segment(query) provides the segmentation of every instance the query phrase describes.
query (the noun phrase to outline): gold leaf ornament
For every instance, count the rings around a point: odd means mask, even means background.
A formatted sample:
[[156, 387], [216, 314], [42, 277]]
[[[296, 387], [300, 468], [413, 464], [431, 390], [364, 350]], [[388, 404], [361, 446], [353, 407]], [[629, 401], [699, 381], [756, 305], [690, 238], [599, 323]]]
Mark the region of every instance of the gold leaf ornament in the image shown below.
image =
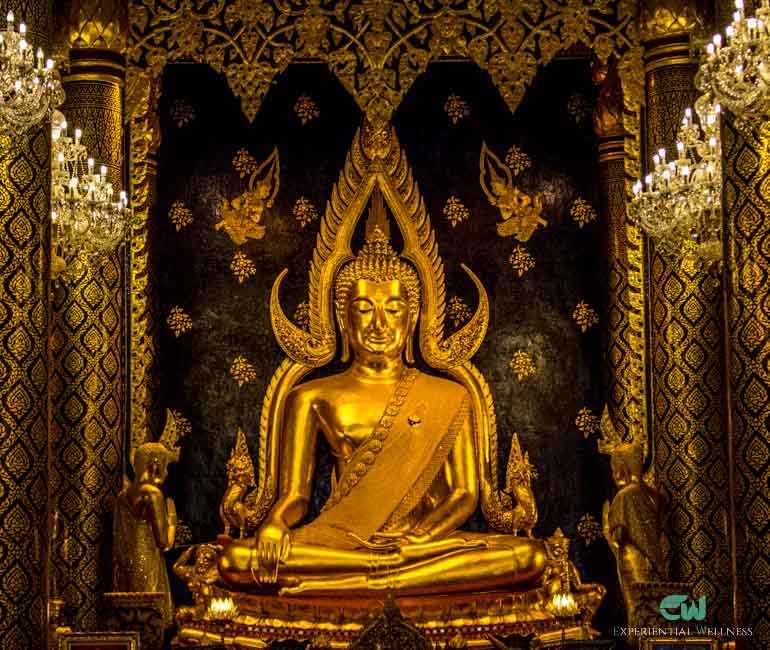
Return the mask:
[[469, 211], [462, 202], [456, 195], [451, 195], [446, 202], [443, 210], [445, 218], [451, 223], [452, 227], [456, 227], [458, 224], [468, 220], [470, 215]]
[[256, 265], [247, 255], [240, 251], [237, 251], [234, 255], [231, 264], [231, 271], [240, 284], [242, 284], [256, 273]]
[[256, 369], [244, 356], [240, 355], [233, 359], [230, 369], [230, 373], [233, 379], [237, 382], [240, 387], [255, 380], [257, 377]]
[[580, 519], [577, 526], [577, 533], [586, 543], [588, 545], [602, 537], [602, 529], [597, 519], [592, 514], [584, 514]]
[[570, 209], [570, 214], [579, 227], [582, 228], [586, 225], [593, 222], [597, 219], [597, 214], [592, 205], [582, 198], [578, 198], [573, 203]]
[[312, 98], [305, 94], [303, 94], [296, 100], [294, 107], [294, 111], [303, 126], [314, 119], [320, 116], [320, 111], [316, 103]]
[[532, 356], [528, 353], [522, 350], [518, 350], [513, 354], [508, 366], [515, 374], [519, 382], [534, 374], [537, 369]]
[[444, 110], [454, 125], [456, 124], [461, 120], [469, 116], [471, 112], [469, 104], [459, 96], [455, 94], [450, 94], [444, 105]]
[[589, 407], [583, 407], [578, 413], [574, 423], [578, 429], [586, 438], [591, 434], [599, 430], [600, 424], [600, 418], [593, 413]]
[[509, 258], [509, 262], [511, 266], [517, 273], [518, 277], [522, 277], [526, 272], [535, 268], [535, 260], [526, 248], [518, 244], [513, 250]]
[[168, 326], [177, 338], [181, 335], [189, 331], [193, 328], [193, 321], [189, 314], [179, 306], [175, 306], [170, 311], [166, 320]]
[[299, 223], [301, 230], [311, 223], [318, 220], [319, 216], [318, 209], [314, 206], [310, 200], [303, 196], [296, 201], [293, 207], [292, 213], [296, 220]]
[[511, 145], [506, 153], [505, 162], [510, 169], [513, 175], [516, 176], [527, 170], [532, 165], [531, 158], [523, 150], [516, 145]]
[[193, 223], [193, 216], [191, 211], [182, 200], [175, 200], [172, 204], [169, 210], [168, 217], [169, 220], [178, 232], [187, 227]]
[[577, 323], [583, 333], [587, 332], [587, 330], [599, 323], [599, 317], [596, 311], [588, 305], [587, 301], [580, 301], [575, 308], [572, 315], [573, 320]]

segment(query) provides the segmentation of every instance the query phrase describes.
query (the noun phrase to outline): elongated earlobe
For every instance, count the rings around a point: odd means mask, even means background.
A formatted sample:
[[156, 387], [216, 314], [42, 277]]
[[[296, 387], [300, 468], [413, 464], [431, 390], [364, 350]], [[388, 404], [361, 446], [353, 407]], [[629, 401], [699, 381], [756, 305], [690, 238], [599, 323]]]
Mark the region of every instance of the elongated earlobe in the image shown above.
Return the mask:
[[341, 338], [341, 362], [348, 362], [350, 358], [350, 345], [345, 322], [340, 316], [339, 312], [336, 313], [336, 318]]
[[348, 362], [350, 358], [350, 349], [349, 340], [346, 332], [342, 330], [341, 337], [341, 347], [342, 345], [341, 354], [341, 362]]
[[413, 318], [408, 331], [408, 336], [405, 351], [405, 359], [408, 364], [414, 364], [414, 338], [416, 326], [416, 318], [417, 317]]

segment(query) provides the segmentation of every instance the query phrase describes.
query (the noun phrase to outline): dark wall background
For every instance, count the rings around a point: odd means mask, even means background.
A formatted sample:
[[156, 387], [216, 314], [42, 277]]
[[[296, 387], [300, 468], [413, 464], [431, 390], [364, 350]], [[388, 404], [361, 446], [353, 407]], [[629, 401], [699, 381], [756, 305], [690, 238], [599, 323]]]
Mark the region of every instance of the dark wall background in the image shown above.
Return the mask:
[[[600, 522], [602, 502], [613, 494], [607, 461], [575, 426], [576, 415], [584, 405], [601, 412], [600, 364], [602, 359], [600, 326], [582, 333], [571, 317], [575, 304], [584, 299], [601, 315], [605, 301], [599, 221], [579, 228], [570, 215], [570, 207], [579, 196], [598, 207], [597, 150], [589, 111], [594, 95], [587, 63], [581, 60], [557, 61], [543, 71], [515, 114], [511, 113], [484, 73], [471, 63], [437, 63], [417, 80], [393, 118], [396, 130], [427, 204], [447, 272], [447, 296], [459, 296], [473, 310], [477, 304], [474, 289], [459, 266], [465, 262], [482, 279], [491, 300], [490, 332], [474, 360], [490, 384], [497, 408], [502, 478], [514, 430], [540, 473], [534, 484], [540, 515], [535, 534], [544, 538], [559, 527], [572, 539], [572, 554], [585, 579], [604, 583], [610, 589], [598, 623], [605, 627], [621, 620], [613, 557], [603, 540], [589, 542], [577, 534], [578, 521], [587, 513]], [[319, 221], [302, 228], [291, 213], [295, 201], [304, 195], [321, 214], [362, 117], [352, 99], [323, 65], [292, 65], [268, 93], [258, 117], [249, 125], [222, 78], [204, 65], [167, 66], [163, 81], [157, 205], [151, 228], [151, 259], [162, 322], [173, 306], [181, 306], [193, 319], [193, 330], [177, 337], [165, 326], [160, 340], [160, 403], [179, 412], [192, 423], [178, 464], [172, 468], [167, 486], [195, 542], [213, 539], [222, 529], [217, 509], [226, 486], [226, 463], [238, 429], [244, 429], [256, 458], [259, 415], [264, 389], [282, 357], [269, 323], [268, 296], [275, 277], [285, 266], [290, 268], [281, 295], [288, 314], [307, 296], [307, 275]], [[527, 193], [543, 192], [547, 225], [523, 245], [535, 259], [535, 268], [519, 277], [508, 261], [517, 241], [497, 235], [498, 209], [491, 206], [479, 183], [479, 156], [483, 140], [502, 159], [511, 144], [526, 152], [533, 162], [514, 182]], [[266, 237], [237, 247], [223, 231], [215, 231], [221, 197], [233, 198], [247, 188], [231, 163], [238, 149], [246, 149], [261, 163], [276, 145], [280, 156], [280, 189], [274, 206], [265, 213]], [[521, 383], [508, 366], [514, 351], [529, 351], [538, 369]], [[241, 285], [231, 272], [230, 262], [238, 249], [255, 262], [257, 273]], [[230, 374], [231, 361], [240, 354], [255, 366], [256, 378], [240, 388]], [[180, 199], [191, 209], [194, 223], [178, 232], [167, 217], [171, 204]], [[469, 209], [469, 219], [453, 227], [443, 214], [444, 204], [454, 194]], [[321, 115], [302, 125], [293, 108], [300, 95], [312, 97]], [[450, 93], [468, 103], [469, 114], [454, 124], [443, 108]], [[321, 477], [313, 507], [316, 511], [329, 488]], [[321, 449], [320, 466], [328, 475], [329, 456]], [[478, 514], [468, 526], [484, 527]], [[180, 106], [189, 118], [179, 126]]]

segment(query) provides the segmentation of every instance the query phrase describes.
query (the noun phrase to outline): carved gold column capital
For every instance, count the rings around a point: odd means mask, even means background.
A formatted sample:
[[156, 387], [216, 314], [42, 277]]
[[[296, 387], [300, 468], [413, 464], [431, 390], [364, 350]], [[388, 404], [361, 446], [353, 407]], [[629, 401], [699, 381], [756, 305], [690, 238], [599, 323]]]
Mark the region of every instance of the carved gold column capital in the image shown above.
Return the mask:
[[105, 49], [121, 53], [125, 51], [128, 38], [128, 3], [117, 0], [71, 0], [66, 6], [57, 30], [57, 41], [70, 48], [81, 49]]
[[641, 0], [639, 12], [639, 36], [646, 49], [645, 57], [646, 67], [648, 72], [664, 65], [695, 63], [690, 52], [690, 37], [693, 33], [698, 34], [704, 30], [703, 10], [697, 0]]

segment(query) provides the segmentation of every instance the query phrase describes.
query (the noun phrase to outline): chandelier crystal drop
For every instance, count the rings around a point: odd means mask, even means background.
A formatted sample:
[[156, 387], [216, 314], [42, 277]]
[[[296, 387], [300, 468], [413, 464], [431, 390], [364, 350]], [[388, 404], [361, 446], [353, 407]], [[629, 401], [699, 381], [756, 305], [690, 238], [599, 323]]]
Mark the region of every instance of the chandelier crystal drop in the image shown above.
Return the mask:
[[132, 215], [125, 191], [116, 196], [111, 183], [107, 182], [107, 167], [101, 166], [97, 172], [93, 158], [88, 157], [87, 150], [81, 142], [81, 130], [76, 128], [74, 137], [67, 136], [67, 124], [63, 115], [57, 111], [52, 119], [52, 173], [51, 210], [53, 255], [52, 260], [52, 276], [56, 278], [76, 273], [83, 262], [96, 266], [103, 264], [127, 237]]
[[720, 105], [703, 95], [696, 101], [695, 110], [700, 119], [700, 126], [693, 120], [693, 111], [687, 108], [678, 132], [677, 152], [670, 160], [665, 149], [660, 149], [653, 157], [653, 168], [643, 181], [635, 184], [629, 210], [630, 217], [654, 240], [657, 249], [664, 254], [679, 257], [693, 252], [707, 265], [722, 258], [721, 216], [722, 172], [721, 162]]
[[735, 0], [735, 10], [731, 24], [725, 30], [725, 35], [716, 34], [706, 46], [696, 78], [696, 84], [700, 90], [711, 94], [715, 100], [738, 117], [751, 121], [770, 117], [770, 0], [762, 0], [754, 16], [745, 16], [744, 0]]
[[44, 60], [44, 52], [39, 48], [36, 53], [26, 39], [26, 25], [22, 22], [15, 31], [13, 12], [8, 12], [6, 30], [0, 30], [0, 131], [14, 138], [23, 138], [29, 130], [51, 115], [52, 111], [64, 101], [64, 93], [52, 59]]

